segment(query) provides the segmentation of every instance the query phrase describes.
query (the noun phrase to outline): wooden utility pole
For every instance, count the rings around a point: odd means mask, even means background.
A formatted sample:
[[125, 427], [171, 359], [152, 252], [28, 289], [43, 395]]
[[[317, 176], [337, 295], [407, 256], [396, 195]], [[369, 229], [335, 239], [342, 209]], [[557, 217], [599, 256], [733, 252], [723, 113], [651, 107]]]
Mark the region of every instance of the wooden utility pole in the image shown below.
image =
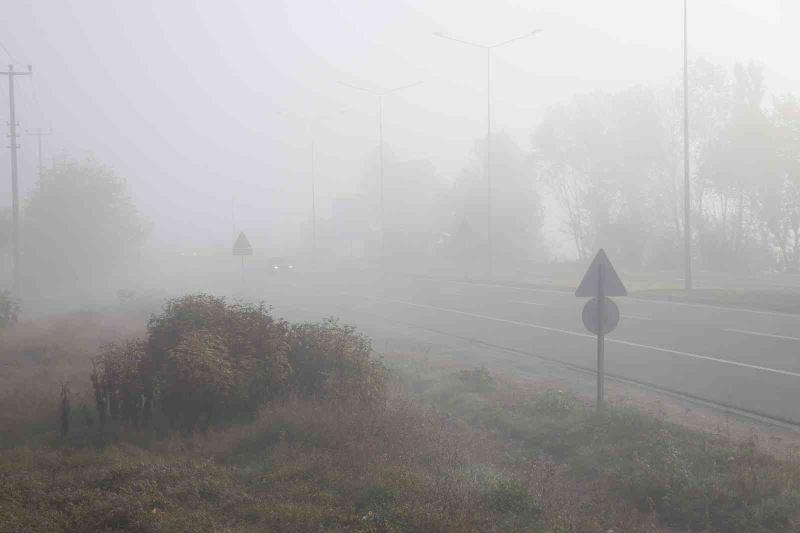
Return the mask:
[[20, 264], [19, 213], [18, 171], [17, 156], [17, 127], [15, 110], [14, 89], [14, 80], [16, 76], [28, 75], [32, 75], [32, 68], [29, 64], [28, 70], [19, 72], [15, 71], [13, 65], [9, 65], [7, 71], [0, 73], [7, 76], [9, 81], [9, 93], [10, 115], [9, 125], [10, 131], [11, 168], [12, 186], [12, 227], [13, 263], [13, 284], [14, 296], [19, 299], [21, 295], [20, 285]]
[[43, 174], [43, 164], [42, 141], [42, 137], [45, 136], [52, 135], [53, 133], [52, 129], [44, 132], [40, 127], [34, 132], [28, 133], [28, 135], [37, 137], [38, 155], [38, 176], [41, 181]]

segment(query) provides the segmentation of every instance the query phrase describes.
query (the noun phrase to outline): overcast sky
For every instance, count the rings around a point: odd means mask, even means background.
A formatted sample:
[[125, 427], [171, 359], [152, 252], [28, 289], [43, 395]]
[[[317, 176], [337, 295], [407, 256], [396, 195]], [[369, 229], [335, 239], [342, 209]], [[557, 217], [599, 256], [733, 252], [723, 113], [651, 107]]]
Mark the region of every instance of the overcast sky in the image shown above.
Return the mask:
[[[365, 156], [377, 146], [377, 102], [373, 96], [342, 86], [338, 81], [382, 89], [420, 81], [424, 83], [385, 98], [384, 129], [387, 147], [404, 159], [431, 159], [442, 176], [451, 177], [465, 164], [486, 127], [486, 54], [478, 49], [437, 38], [433, 31], [490, 45], [541, 27], [543, 33], [496, 50], [493, 57], [493, 130], [509, 132], [527, 150], [530, 135], [545, 109], [577, 93], [670, 83], [681, 75], [682, 0], [484, 0], [231, 0], [221, 1], [1, 0], [0, 41], [0, 63], [33, 64], [34, 78], [17, 80], [18, 120], [24, 129], [52, 128], [55, 134], [45, 139], [45, 154], [94, 155], [128, 179], [139, 208], [154, 224], [154, 244], [177, 248], [229, 242], [234, 204], [238, 228], [250, 229], [266, 243], [284, 228], [298, 225], [309, 217], [309, 154], [312, 137], [318, 147], [319, 205], [324, 215], [335, 197], [351, 191], [363, 172]], [[796, 0], [691, 0], [690, 53], [730, 68], [736, 60], [755, 60], [765, 65], [770, 92], [800, 92], [797, 52], [800, 47], [800, 3]], [[35, 138], [21, 138], [23, 192], [34, 184], [36, 168]], [[8, 122], [7, 86], [0, 87], [0, 122]], [[8, 150], [0, 153], [0, 178], [9, 183]], [[1, 203], [10, 204], [10, 186], [0, 188]], [[314, 117], [335, 114], [315, 125]]]

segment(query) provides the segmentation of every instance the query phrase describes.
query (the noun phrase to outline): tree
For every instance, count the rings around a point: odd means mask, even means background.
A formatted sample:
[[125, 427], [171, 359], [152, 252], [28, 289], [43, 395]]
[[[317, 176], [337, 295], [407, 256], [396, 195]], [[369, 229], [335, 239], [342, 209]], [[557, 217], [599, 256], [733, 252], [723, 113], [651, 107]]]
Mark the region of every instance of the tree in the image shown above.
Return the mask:
[[705, 149], [700, 170], [708, 186], [706, 207], [703, 213], [705, 220], [705, 231], [699, 235], [701, 257], [706, 265], [715, 269], [759, 269], [775, 263], [769, 251], [768, 227], [763, 224], [782, 210], [779, 199], [783, 194], [783, 183], [779, 158], [779, 134], [763, 104], [765, 91], [762, 69], [753, 63], [746, 65], [736, 64], [731, 92], [731, 105], [723, 126]]
[[567, 103], [550, 109], [533, 135], [534, 155], [540, 175], [548, 185], [566, 218], [566, 229], [573, 239], [578, 257], [585, 261], [599, 247], [605, 247], [624, 265], [635, 267], [641, 266], [649, 234], [648, 230], [656, 221], [653, 216], [658, 206], [653, 204], [653, 182], [664, 174], [667, 150], [664, 120], [654, 93], [645, 89], [635, 88], [617, 94], [597, 93], [577, 96]]
[[370, 154], [365, 164], [359, 195], [352, 203], [350, 210], [353, 217], [365, 217], [371, 222], [362, 223], [366, 234], [371, 236], [373, 250], [377, 253], [380, 249], [381, 231], [385, 239], [385, 254], [395, 262], [408, 261], [418, 264], [421, 258], [428, 258], [432, 255], [439, 221], [437, 200], [443, 187], [443, 183], [432, 163], [426, 160], [401, 160], [389, 149], [384, 146], [383, 167], [383, 228], [381, 228], [380, 197], [380, 161], [378, 152]]
[[36, 289], [70, 288], [93, 289], [107, 282], [116, 269], [137, 256], [147, 234], [146, 230], [128, 193], [126, 181], [107, 167], [90, 160], [83, 161], [63, 160], [45, 172], [26, 204], [24, 210], [23, 265], [25, 276]]
[[[543, 215], [540, 197], [536, 185], [530, 158], [508, 135], [497, 134], [492, 137], [492, 213], [493, 261], [499, 270], [512, 270], [522, 268], [529, 262], [543, 259], [544, 251], [542, 224]], [[484, 258], [487, 251], [487, 205], [486, 142], [478, 140], [473, 158], [457, 178], [443, 205], [448, 219], [445, 224], [447, 237], [441, 245], [441, 252], [452, 260], [464, 265], [476, 265], [479, 272], [484, 270]]]
[[772, 119], [778, 140], [776, 148], [779, 168], [779, 182], [770, 188], [762, 188], [759, 198], [758, 209], [764, 221], [770, 243], [778, 249], [779, 261], [783, 268], [791, 272], [797, 272], [800, 265], [800, 101], [797, 97], [788, 96], [774, 100]]

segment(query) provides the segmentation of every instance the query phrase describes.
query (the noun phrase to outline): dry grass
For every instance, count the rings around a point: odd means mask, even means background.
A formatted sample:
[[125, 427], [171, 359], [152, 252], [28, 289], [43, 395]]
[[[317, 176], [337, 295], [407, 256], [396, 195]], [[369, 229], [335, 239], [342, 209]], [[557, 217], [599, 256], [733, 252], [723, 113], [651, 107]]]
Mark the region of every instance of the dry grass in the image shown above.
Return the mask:
[[[88, 375], [99, 347], [113, 340], [142, 333], [144, 319], [120, 313], [77, 313], [19, 325], [4, 331], [0, 360], [8, 369], [0, 379], [0, 430], [4, 451], [0, 452], [0, 531], [320, 531], [605, 531], [609, 530], [658, 531], [652, 516], [609, 497], [603, 483], [573, 481], [564, 467], [539, 454], [527, 454], [511, 441], [410, 400], [405, 391], [393, 386], [384, 402], [327, 401], [293, 398], [264, 407], [254, 421], [233, 423], [219, 430], [188, 436], [174, 435], [158, 440], [125, 428], [99, 441], [81, 419], [80, 404], [91, 406]], [[59, 395], [64, 382], [71, 383], [72, 437], [65, 440], [59, 437]]]
[[265, 405], [254, 418], [191, 436], [173, 435], [158, 439], [123, 427], [103, 442], [85, 438], [88, 428], [75, 423], [71, 440], [57, 437], [60, 384], [73, 379], [72, 405], [77, 408], [89, 386], [90, 359], [102, 343], [141, 332], [129, 316], [82, 313], [19, 326], [3, 332], [2, 360], [10, 370], [1, 377], [0, 428], [5, 449], [0, 454], [0, 532], [9, 531], [375, 531], [533, 531], [552, 532], [663, 531], [666, 524], [683, 529], [732, 532], [790, 531], [795, 528], [800, 497], [800, 462], [766, 456], [754, 445], [686, 430], [655, 417], [627, 409], [611, 409], [600, 415], [569, 394], [543, 388], [533, 391], [496, 378], [485, 370], [441, 369], [425, 363], [396, 368], [383, 401], [327, 400], [293, 397]]
[[100, 346], [125, 335], [137, 334], [144, 329], [143, 321], [134, 319], [129, 313], [120, 312], [77, 312], [32, 322], [24, 322], [0, 331], [0, 392], [0, 447], [20, 442], [57, 426], [57, 408], [62, 385], [68, 382], [71, 393], [73, 409], [85, 402], [92, 407], [92, 402], [87, 395], [90, 385], [88, 377], [91, 370], [91, 358], [96, 355]]
[[767, 453], [753, 440], [737, 441], [726, 435], [691, 430], [631, 407], [613, 407], [597, 412], [592, 405], [563, 390], [541, 387], [533, 389], [513, 380], [498, 380], [495, 384], [486, 370], [458, 371], [438, 369], [428, 361], [405, 357], [405, 365], [396, 374], [423, 402], [512, 440], [529, 455], [545, 453], [566, 468], [574, 479], [592, 480], [605, 485], [605, 495], [622, 499], [642, 510], [655, 512], [662, 524], [692, 530], [748, 533], [798, 530], [800, 526], [800, 458], [796, 453], [779, 457]]
[[526, 454], [506, 439], [425, 408], [395, 390], [383, 406], [290, 399], [263, 409], [254, 421], [191, 437], [172, 436], [147, 448], [131, 444], [129, 440], [98, 450], [87, 448], [14, 448], [0, 456], [0, 531], [360, 531], [448, 531], [453, 532], [510, 531], [576, 532], [593, 531], [660, 531], [652, 518], [609, 496], [603, 484], [574, 481], [563, 467], [542, 456]]

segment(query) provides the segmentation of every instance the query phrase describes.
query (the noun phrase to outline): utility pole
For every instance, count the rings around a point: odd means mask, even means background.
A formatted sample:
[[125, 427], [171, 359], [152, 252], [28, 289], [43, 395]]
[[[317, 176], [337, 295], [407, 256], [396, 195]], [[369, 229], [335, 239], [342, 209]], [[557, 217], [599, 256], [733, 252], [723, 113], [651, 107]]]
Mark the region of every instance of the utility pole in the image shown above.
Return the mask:
[[9, 65], [7, 72], [0, 72], [0, 74], [8, 76], [9, 83], [10, 123], [9, 121], [10, 135], [12, 191], [12, 227], [13, 265], [13, 289], [15, 297], [19, 299], [21, 295], [20, 271], [19, 204], [18, 179], [17, 151], [18, 147], [17, 142], [17, 127], [15, 111], [14, 88], [14, 80], [16, 76], [28, 75], [32, 75], [32, 68], [29, 64], [27, 72], [15, 72], [13, 65]]
[[688, 1], [684, 0], [684, 119], [684, 230], [684, 234], [685, 273], [684, 277], [685, 281], [685, 289], [688, 293], [692, 288], [691, 255], [691, 206], [690, 183], [690, 164], [689, 111], [688, 53]]
[[342, 82], [339, 83], [354, 89], [369, 93], [377, 97], [378, 103], [379, 149], [379, 222], [381, 229], [381, 258], [385, 258], [385, 235], [384, 212], [384, 153], [383, 130], [383, 97], [401, 90], [413, 87], [423, 83], [419, 81], [414, 83], [397, 87], [382, 91], [378, 91]]
[[317, 250], [317, 238], [316, 215], [316, 185], [315, 162], [315, 142], [313, 139], [311, 145], [311, 167], [312, 207], [312, 259], [316, 262]]
[[39, 178], [41, 181], [43, 174], [43, 166], [42, 143], [42, 137], [45, 136], [52, 135], [53, 133], [52, 129], [44, 132], [40, 127], [34, 132], [28, 133], [28, 135], [37, 137], [38, 153], [38, 172]]
[[492, 217], [492, 181], [491, 158], [492, 145], [491, 144], [491, 50], [534, 35], [542, 31], [537, 29], [523, 35], [491, 45], [485, 45], [451, 37], [439, 32], [435, 32], [434, 35], [439, 37], [486, 50], [487, 56], [487, 151], [486, 158], [487, 190], [487, 270], [489, 277], [493, 275], [493, 240]]
[[233, 239], [236, 240], [237, 236], [236, 222], [235, 211], [235, 195], [231, 194], [231, 213], [232, 233]]

